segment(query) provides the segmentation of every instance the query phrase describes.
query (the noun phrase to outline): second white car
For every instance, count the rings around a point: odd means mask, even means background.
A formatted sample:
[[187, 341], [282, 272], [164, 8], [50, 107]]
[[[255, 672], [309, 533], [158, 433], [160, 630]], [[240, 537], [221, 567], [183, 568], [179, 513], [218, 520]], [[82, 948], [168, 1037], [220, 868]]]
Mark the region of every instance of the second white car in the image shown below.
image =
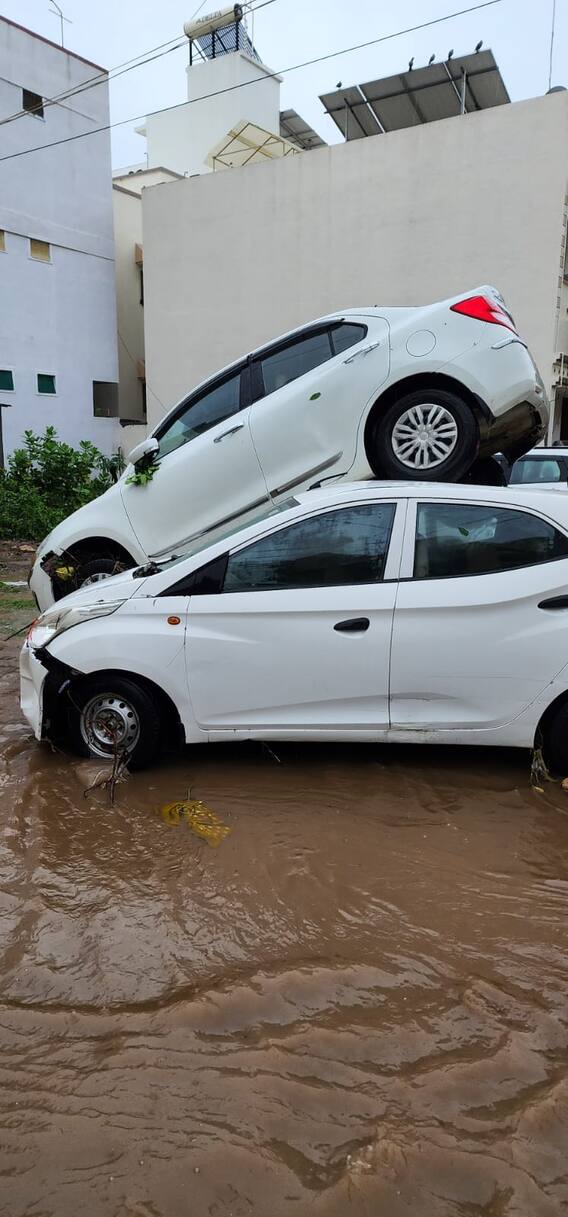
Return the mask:
[[[542, 437], [548, 420], [548, 407], [541, 377], [497, 290], [486, 286], [433, 305], [411, 308], [362, 307], [334, 314], [281, 337], [230, 366], [186, 396], [131, 456], [133, 463], [115, 487], [62, 522], [39, 547], [30, 584], [41, 610], [75, 587], [152, 558], [159, 560], [186, 547], [197, 537], [252, 518], [258, 510], [321, 482], [352, 481], [369, 476], [458, 482], [477, 459], [502, 451], [513, 461]], [[155, 471], [146, 485], [131, 484], [132, 474], [153, 462]]]
[[312, 491], [290, 505], [201, 551], [196, 547], [182, 559], [132, 571], [77, 592], [51, 608], [33, 625], [21, 655], [22, 708], [38, 738], [67, 736], [77, 751], [111, 759], [116, 749], [135, 765], [148, 764], [164, 744], [250, 739], [400, 741], [532, 747], [542, 741], [552, 766], [568, 773], [568, 496], [525, 490], [372, 482]]

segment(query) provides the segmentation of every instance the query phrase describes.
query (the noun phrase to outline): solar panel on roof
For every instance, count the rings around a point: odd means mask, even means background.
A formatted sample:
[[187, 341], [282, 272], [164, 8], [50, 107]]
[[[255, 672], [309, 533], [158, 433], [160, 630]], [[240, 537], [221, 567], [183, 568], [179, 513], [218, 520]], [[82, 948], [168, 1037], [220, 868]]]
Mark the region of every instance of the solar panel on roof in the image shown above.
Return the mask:
[[401, 129], [509, 103], [510, 98], [492, 51], [488, 50], [437, 63], [396, 75], [334, 91], [320, 96], [325, 109], [346, 139], [350, 140]]

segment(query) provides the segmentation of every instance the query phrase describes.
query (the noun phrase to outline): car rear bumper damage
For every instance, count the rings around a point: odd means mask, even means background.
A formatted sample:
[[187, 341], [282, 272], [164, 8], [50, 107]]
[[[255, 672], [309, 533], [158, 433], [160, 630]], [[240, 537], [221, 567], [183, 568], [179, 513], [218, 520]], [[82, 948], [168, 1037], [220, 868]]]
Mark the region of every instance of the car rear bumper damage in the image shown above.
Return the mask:
[[480, 421], [480, 445], [479, 456], [484, 457], [501, 451], [512, 460], [517, 459], [541, 441], [546, 434], [548, 415], [545, 403], [541, 403], [537, 400], [526, 400], [519, 403], [497, 418], [487, 415]]

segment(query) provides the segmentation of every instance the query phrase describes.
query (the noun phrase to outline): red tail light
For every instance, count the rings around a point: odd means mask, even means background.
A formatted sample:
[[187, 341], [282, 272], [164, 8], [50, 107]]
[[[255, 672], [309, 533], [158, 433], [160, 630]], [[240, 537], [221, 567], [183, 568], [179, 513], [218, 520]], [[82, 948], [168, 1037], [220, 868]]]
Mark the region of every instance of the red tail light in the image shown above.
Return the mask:
[[485, 322], [502, 326], [517, 333], [516, 327], [512, 317], [497, 301], [488, 296], [478, 295], [466, 299], [451, 306], [451, 311]]

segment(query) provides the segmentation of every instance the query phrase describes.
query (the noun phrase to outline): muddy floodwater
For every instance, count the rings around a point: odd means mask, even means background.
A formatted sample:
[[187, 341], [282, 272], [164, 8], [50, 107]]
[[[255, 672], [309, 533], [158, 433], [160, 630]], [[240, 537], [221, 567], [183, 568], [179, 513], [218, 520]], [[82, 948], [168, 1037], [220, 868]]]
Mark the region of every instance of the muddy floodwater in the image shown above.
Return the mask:
[[[529, 789], [527, 756], [507, 751], [349, 746], [277, 746], [276, 758], [260, 746], [201, 747], [119, 786], [114, 810], [100, 790], [83, 795], [94, 768], [35, 744], [16, 707], [15, 642], [1, 645], [0, 776], [0, 1210], [2, 1217], [300, 1217], [351, 1214], [355, 1217], [556, 1217], [568, 1211], [568, 972], [566, 919], [568, 890], [568, 796], [551, 784], [541, 796]], [[183, 823], [171, 827], [156, 814], [162, 804], [186, 796], [188, 785], [233, 831], [213, 850]]]

